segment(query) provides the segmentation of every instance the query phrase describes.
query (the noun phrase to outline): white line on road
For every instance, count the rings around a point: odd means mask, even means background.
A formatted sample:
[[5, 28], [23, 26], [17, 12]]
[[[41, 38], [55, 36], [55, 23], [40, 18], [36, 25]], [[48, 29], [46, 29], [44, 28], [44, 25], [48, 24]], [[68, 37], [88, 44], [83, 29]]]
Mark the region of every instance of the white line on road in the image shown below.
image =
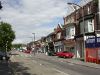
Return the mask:
[[70, 75], [69, 74], [61, 71], [55, 68], [52, 69], [56, 71], [57, 71], [62, 74], [66, 75]]

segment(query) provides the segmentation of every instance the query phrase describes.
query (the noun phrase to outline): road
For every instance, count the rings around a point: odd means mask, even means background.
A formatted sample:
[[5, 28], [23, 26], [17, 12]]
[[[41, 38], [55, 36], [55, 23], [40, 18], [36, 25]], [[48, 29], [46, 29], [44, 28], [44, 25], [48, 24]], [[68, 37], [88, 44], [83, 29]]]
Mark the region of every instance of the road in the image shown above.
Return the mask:
[[13, 62], [12, 67], [13, 65], [13, 71], [14, 71], [16, 75], [93, 75], [97, 74], [95, 75], [100, 75], [100, 69], [97, 69], [83, 66], [79, 65], [77, 65], [65, 62], [65, 60], [66, 60], [68, 59], [58, 58], [54, 56], [44, 56], [40, 54], [34, 55], [36, 56], [27, 54], [20, 52], [22, 53], [17, 52], [20, 54], [12, 57]]
[[0, 61], [0, 75], [13, 75], [13, 72], [10, 66], [8, 65], [10, 64], [4, 61]]

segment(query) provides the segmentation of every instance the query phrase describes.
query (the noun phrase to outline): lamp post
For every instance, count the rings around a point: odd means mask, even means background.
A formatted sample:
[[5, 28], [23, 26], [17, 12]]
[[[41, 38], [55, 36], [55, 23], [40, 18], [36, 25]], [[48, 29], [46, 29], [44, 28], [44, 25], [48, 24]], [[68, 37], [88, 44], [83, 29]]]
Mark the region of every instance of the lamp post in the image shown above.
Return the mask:
[[2, 9], [2, 4], [0, 0], [0, 9]]
[[[83, 6], [77, 5], [79, 4], [71, 3], [67, 3], [68, 5], [72, 5], [74, 6], [72, 7], [77, 6], [81, 9], [82, 9], [82, 15], [83, 27], [83, 44], [84, 56], [84, 60], [86, 63], [86, 57], [85, 44], [85, 25], [84, 14], [84, 10]], [[75, 10], [76, 12], [76, 9]]]
[[[35, 56], [35, 54], [36, 50], [34, 46], [34, 49], [32, 46], [32, 49]], [[35, 41], [35, 33], [31, 33], [34, 35], [34, 43]], [[35, 43], [34, 44], [35, 46]]]
[[35, 33], [31, 33], [34, 35], [34, 43], [35, 41]]

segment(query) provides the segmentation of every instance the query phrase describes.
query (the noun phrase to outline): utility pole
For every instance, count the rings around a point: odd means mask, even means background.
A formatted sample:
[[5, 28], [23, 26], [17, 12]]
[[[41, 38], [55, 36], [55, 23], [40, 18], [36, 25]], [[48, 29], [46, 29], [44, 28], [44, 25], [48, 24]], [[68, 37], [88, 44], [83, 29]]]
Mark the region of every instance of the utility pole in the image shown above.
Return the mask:
[[[34, 35], [34, 39], [32, 47], [32, 49], [35, 56], [36, 49], [35, 46], [35, 33], [31, 33]], [[34, 44], [34, 49], [33, 47]]]
[[100, 23], [100, 0], [98, 0], [99, 10], [99, 25]]
[[35, 33], [31, 33], [34, 35], [34, 43], [35, 41]]
[[2, 4], [0, 0], [0, 9], [2, 9]]

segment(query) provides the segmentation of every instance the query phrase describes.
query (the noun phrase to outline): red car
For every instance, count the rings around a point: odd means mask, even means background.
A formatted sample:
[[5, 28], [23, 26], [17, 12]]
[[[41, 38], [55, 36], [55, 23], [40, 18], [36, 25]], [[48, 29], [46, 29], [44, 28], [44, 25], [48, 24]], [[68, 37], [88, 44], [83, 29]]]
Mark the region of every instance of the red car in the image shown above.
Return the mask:
[[71, 58], [75, 55], [74, 54], [70, 52], [66, 51], [64, 51], [60, 52], [56, 53], [56, 54], [58, 57]]

